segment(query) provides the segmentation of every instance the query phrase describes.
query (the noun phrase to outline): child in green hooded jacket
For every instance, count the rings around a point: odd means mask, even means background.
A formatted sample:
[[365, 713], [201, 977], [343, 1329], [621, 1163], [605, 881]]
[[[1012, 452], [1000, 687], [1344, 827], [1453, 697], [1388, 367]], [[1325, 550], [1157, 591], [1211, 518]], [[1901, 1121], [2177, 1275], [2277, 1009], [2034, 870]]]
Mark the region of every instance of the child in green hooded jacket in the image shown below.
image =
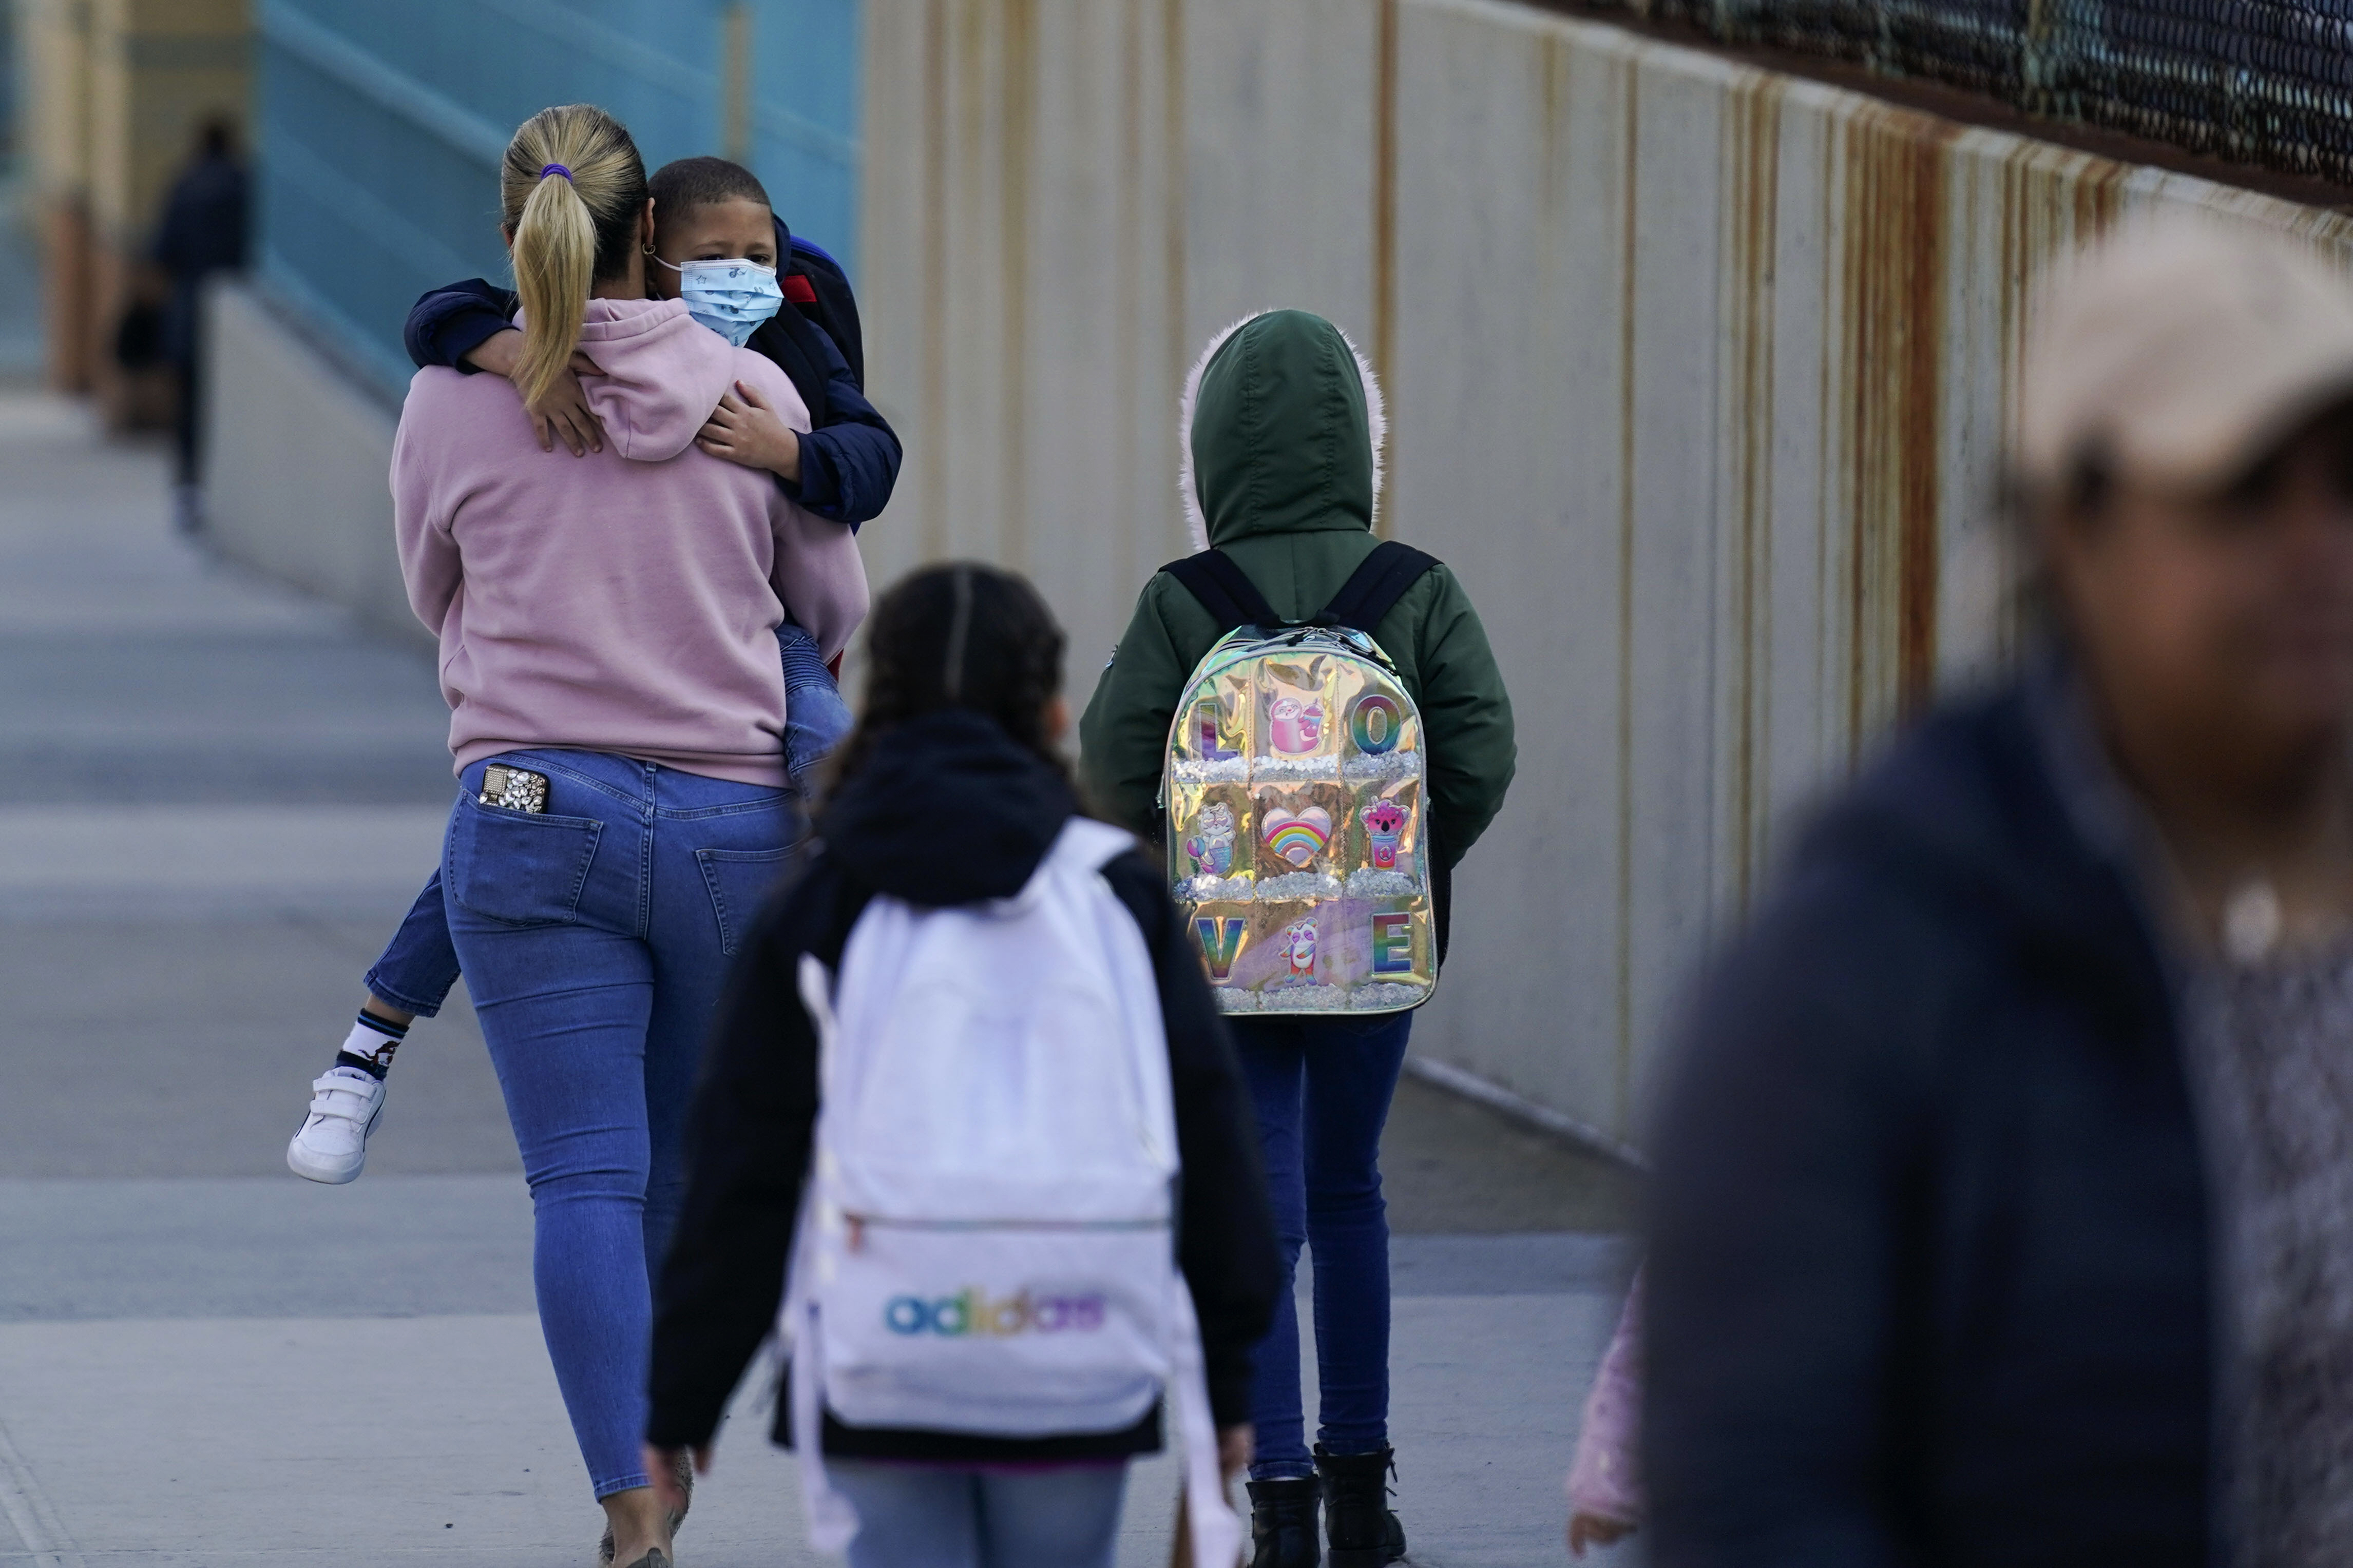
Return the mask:
[[[1256, 1356], [1252, 1568], [1306, 1568], [1319, 1560], [1315, 1509], [1323, 1500], [1334, 1568], [1368, 1568], [1403, 1556], [1403, 1531], [1386, 1506], [1388, 1322], [1388, 1235], [1377, 1160], [1380, 1136], [1408, 1044], [1411, 1012], [1367, 1016], [1229, 1017], [1254, 1101], [1287, 1274], [1275, 1323]], [[1371, 369], [1335, 326], [1308, 312], [1280, 310], [1250, 318], [1213, 338], [1185, 389], [1184, 501], [1197, 548], [1215, 547], [1232, 559], [1281, 616], [1302, 620], [1322, 610], [1378, 542], [1370, 530], [1381, 481], [1382, 399]], [[1446, 947], [1453, 868], [1499, 811], [1516, 762], [1511, 705], [1481, 622], [1458, 578], [1441, 563], [1422, 574], [1371, 630], [1420, 711], [1439, 952]], [[1082, 721], [1082, 771], [1100, 809], [1152, 840], [1159, 837], [1158, 795], [1172, 718], [1191, 670], [1227, 629], [1165, 570], [1148, 582]], [[1303, 1243], [1314, 1250], [1320, 1394], [1318, 1442], [1308, 1448], [1300, 1392], [1298, 1324], [1288, 1281]]]

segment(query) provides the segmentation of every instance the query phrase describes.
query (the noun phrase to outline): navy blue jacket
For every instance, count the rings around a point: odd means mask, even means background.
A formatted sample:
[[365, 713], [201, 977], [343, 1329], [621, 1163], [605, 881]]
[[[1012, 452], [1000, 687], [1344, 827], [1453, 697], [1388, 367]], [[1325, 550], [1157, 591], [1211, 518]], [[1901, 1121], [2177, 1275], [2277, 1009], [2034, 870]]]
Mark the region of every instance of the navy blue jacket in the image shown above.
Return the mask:
[[174, 184], [151, 251], [153, 260], [173, 279], [173, 295], [164, 325], [164, 353], [174, 363], [187, 364], [193, 358], [197, 293], [205, 279], [215, 271], [242, 268], [246, 262], [249, 182], [244, 167], [230, 157], [205, 155], [191, 163]]
[[2030, 679], [1929, 716], [1825, 813], [1749, 931], [1725, 953], [1701, 991], [1657, 1130], [1644, 1444], [1658, 1568], [1872, 1568], [1898, 1564], [2170, 1568], [2208, 1560], [2213, 1340], [2207, 1189], [2168, 966], [2130, 871], [2087, 839], [2061, 796]]
[[[802, 477], [797, 483], [777, 480], [788, 497], [815, 514], [855, 527], [879, 514], [889, 502], [902, 457], [896, 433], [863, 395], [862, 331], [850, 286], [838, 262], [818, 247], [792, 235], [780, 219], [776, 224], [780, 254], [788, 258], [784, 274], [807, 279], [815, 298], [765, 322], [746, 345], [766, 355], [786, 373], [809, 409], [813, 429], [802, 438]], [[438, 288], [419, 298], [405, 324], [404, 340], [413, 363], [473, 371], [463, 356], [510, 323], [516, 308], [516, 295], [479, 278]]]

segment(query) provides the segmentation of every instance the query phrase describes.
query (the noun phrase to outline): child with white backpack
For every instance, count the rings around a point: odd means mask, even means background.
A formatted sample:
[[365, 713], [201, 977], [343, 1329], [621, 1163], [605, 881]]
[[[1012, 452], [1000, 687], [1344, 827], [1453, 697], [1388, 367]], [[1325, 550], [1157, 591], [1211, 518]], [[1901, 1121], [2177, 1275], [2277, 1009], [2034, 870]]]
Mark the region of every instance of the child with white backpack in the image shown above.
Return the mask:
[[774, 1435], [798, 1450], [814, 1542], [863, 1568], [1109, 1568], [1128, 1460], [1159, 1447], [1165, 1405], [1186, 1443], [1187, 1522], [1198, 1568], [1230, 1568], [1240, 1546], [1223, 1478], [1249, 1461], [1251, 1348], [1270, 1324], [1282, 1276], [1253, 1130], [1229, 1040], [1155, 865], [1126, 834], [1084, 816], [1057, 748], [1070, 722], [1060, 687], [1063, 634], [1026, 581], [980, 563], [919, 570], [885, 596], [871, 621], [867, 700], [803, 870], [745, 937], [691, 1118], [689, 1192], [659, 1293], [648, 1449], [665, 1479], [683, 1449], [703, 1468], [728, 1395], [773, 1327], [791, 1357]]

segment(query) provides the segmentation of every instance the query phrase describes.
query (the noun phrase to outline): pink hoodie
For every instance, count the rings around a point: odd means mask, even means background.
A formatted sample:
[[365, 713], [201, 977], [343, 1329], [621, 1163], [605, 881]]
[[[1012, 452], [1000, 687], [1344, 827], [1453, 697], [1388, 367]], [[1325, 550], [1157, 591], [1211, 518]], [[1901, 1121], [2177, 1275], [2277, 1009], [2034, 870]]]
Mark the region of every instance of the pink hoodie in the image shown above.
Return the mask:
[[719, 399], [738, 379], [756, 387], [793, 429], [809, 429], [807, 409], [780, 369], [692, 321], [681, 301], [589, 300], [581, 346], [607, 374], [583, 382], [607, 436], [602, 454], [542, 453], [515, 387], [501, 377], [427, 367], [413, 377], [395, 443], [391, 477], [398, 547], [411, 607], [440, 640], [440, 672], [457, 768], [511, 749], [548, 746], [611, 752], [739, 782], [782, 785], [786, 700], [775, 631], [787, 607], [829, 658], [842, 647], [869, 606], [864, 571], [850, 531], [790, 505], [772, 475], [704, 455], [691, 439]]

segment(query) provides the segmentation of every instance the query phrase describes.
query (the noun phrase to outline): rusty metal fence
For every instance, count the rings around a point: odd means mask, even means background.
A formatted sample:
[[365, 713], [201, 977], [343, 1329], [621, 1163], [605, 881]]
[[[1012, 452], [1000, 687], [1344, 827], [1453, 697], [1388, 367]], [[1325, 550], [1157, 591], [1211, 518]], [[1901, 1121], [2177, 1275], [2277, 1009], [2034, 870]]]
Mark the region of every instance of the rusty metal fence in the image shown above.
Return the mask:
[[1627, 8], [1656, 20], [1687, 23], [1724, 44], [1759, 46], [1837, 58], [1892, 75], [1922, 79], [1988, 94], [2031, 113], [2123, 132], [2273, 170], [2353, 184], [2353, 0], [1621, 0]]

